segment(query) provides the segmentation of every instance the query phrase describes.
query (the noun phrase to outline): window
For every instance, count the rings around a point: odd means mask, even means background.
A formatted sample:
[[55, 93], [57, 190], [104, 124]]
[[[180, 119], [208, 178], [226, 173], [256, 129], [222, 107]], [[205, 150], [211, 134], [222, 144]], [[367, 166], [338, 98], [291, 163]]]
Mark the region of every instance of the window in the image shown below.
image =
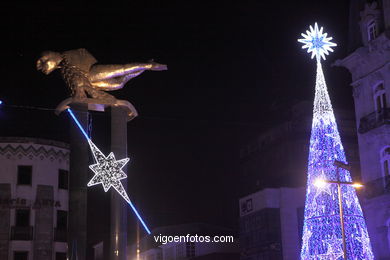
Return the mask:
[[186, 257], [194, 257], [195, 255], [195, 243], [193, 242], [187, 242], [186, 245]]
[[[300, 207], [298, 208], [297, 209], [297, 214], [298, 226], [298, 230], [299, 238], [300, 238], [302, 237], [303, 233], [304, 214], [304, 207]], [[302, 246], [302, 240], [300, 239], [299, 242], [300, 242], [300, 246]]]
[[69, 175], [67, 170], [59, 169], [58, 174], [58, 188], [61, 189], [68, 189], [68, 177]]
[[246, 201], [241, 204], [241, 212], [244, 213], [248, 213], [252, 211], [253, 210], [252, 199], [247, 199]]
[[13, 259], [16, 260], [28, 260], [28, 252], [22, 251], [14, 251], [14, 255]]
[[32, 166], [19, 165], [18, 167], [17, 178], [17, 184], [20, 185], [31, 185], [32, 183]]
[[66, 257], [66, 253], [62, 252], [56, 252], [55, 260], [66, 260], [67, 258]]
[[172, 246], [168, 248], [167, 248], [164, 253], [164, 258], [167, 259], [174, 259], [175, 254], [173, 253], [175, 253], [174, 249], [176, 249]]
[[368, 41], [370, 41], [376, 38], [377, 37], [376, 22], [373, 20], [371, 20], [371, 21], [367, 23], [367, 27]]
[[68, 216], [67, 211], [59, 210], [57, 210], [57, 229], [62, 230], [66, 230], [67, 228], [67, 218]]
[[387, 231], [387, 241], [389, 248], [390, 246], [390, 219], [388, 219], [386, 223]]
[[385, 190], [390, 190], [390, 146], [385, 146], [387, 147], [383, 148], [380, 155], [382, 172], [383, 179], [383, 183]]
[[185, 257], [185, 244], [181, 243], [176, 243], [175, 247], [176, 249], [176, 258], [174, 259], [181, 259]]
[[390, 146], [386, 146], [388, 147], [383, 148], [381, 154], [380, 153], [381, 163], [383, 177], [388, 178], [390, 177]]
[[379, 85], [375, 87], [374, 92], [374, 96], [375, 108], [378, 113], [383, 112], [383, 110], [387, 108], [386, 92], [385, 91], [383, 83], [380, 83]]
[[16, 210], [15, 219], [15, 226], [21, 227], [25, 227], [30, 226], [30, 210], [28, 209], [18, 209]]

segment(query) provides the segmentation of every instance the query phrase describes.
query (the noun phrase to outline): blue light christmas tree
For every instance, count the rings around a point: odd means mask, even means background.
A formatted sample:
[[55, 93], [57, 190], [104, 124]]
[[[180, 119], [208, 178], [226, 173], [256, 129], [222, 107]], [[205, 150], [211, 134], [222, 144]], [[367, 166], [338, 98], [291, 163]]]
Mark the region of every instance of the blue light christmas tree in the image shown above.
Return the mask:
[[[307, 52], [312, 54], [311, 58], [316, 58], [317, 64], [314, 106], [309, 155], [308, 166], [308, 174], [301, 253], [301, 260], [339, 260], [344, 259], [342, 232], [342, 225], [340, 217], [339, 196], [337, 183], [325, 183], [321, 186], [315, 185], [317, 180], [352, 183], [352, 179], [348, 171], [342, 168], [337, 169], [334, 165], [335, 160], [348, 164], [347, 163], [326, 85], [320, 60], [325, 58], [336, 44], [331, 42], [332, 38], [323, 33], [323, 27], [319, 28], [316, 23], [313, 29], [312, 25], [299, 41], [305, 45], [301, 48], [307, 48]], [[370, 260], [374, 259], [364, 218], [355, 190], [351, 185], [341, 184], [341, 201], [343, 206], [345, 239], [346, 259], [351, 260]]]

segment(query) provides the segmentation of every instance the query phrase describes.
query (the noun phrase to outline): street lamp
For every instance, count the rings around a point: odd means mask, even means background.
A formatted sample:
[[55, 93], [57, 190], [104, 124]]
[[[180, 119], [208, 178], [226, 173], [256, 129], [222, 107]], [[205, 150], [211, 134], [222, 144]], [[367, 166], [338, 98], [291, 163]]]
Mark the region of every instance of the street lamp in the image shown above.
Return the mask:
[[351, 166], [342, 162], [335, 160], [333, 165], [337, 167], [336, 172], [337, 181], [332, 181], [320, 179], [317, 179], [314, 183], [315, 186], [321, 188], [325, 187], [328, 184], [337, 184], [338, 192], [338, 196], [340, 212], [340, 219], [342, 235], [343, 247], [343, 256], [345, 260], [347, 259], [346, 254], [346, 244], [345, 235], [344, 220], [344, 216], [342, 200], [341, 191], [341, 185], [350, 185], [355, 188], [359, 188], [364, 186], [363, 185], [359, 183], [349, 182], [344, 182], [340, 181], [339, 170], [339, 168], [342, 168], [346, 170], [350, 171], [351, 167]]

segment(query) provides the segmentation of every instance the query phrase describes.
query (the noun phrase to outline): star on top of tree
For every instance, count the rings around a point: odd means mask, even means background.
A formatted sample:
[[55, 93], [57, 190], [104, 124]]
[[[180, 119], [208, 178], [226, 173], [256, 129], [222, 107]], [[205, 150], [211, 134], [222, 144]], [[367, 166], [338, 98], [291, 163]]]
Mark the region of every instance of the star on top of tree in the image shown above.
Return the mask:
[[323, 27], [319, 28], [318, 27], [317, 23], [315, 23], [314, 28], [310, 25], [310, 31], [306, 29], [306, 34], [302, 33], [301, 32], [301, 36], [304, 38], [298, 39], [298, 42], [300, 42], [304, 44], [301, 48], [306, 49], [307, 47], [307, 52], [312, 54], [311, 56], [312, 60], [315, 56], [319, 62], [320, 58], [326, 59], [325, 54], [328, 55], [330, 50], [330, 52], [334, 52], [333, 51], [332, 47], [334, 47], [338, 45], [330, 41], [334, 38], [330, 37], [327, 37], [327, 33], [323, 33]]

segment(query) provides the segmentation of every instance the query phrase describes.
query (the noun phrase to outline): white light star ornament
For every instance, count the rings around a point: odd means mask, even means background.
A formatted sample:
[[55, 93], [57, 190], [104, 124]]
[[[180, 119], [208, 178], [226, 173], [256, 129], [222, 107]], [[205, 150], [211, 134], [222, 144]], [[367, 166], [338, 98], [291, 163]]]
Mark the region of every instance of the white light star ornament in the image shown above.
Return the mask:
[[125, 200], [129, 200], [126, 192], [120, 180], [127, 178], [127, 175], [123, 172], [122, 168], [126, 165], [129, 160], [129, 158], [118, 160], [115, 159], [115, 155], [111, 152], [108, 156], [105, 156], [96, 146], [89, 138], [88, 142], [90, 146], [93, 155], [97, 163], [89, 166], [89, 167], [95, 174], [93, 178], [89, 181], [87, 185], [88, 187], [99, 184], [102, 184], [105, 192], [107, 192], [112, 186]]
[[328, 56], [329, 52], [333, 52], [332, 46], [333, 47], [337, 46], [338, 45], [330, 41], [334, 38], [330, 37], [327, 37], [327, 33], [323, 33], [323, 28], [322, 26], [319, 30], [317, 23], [315, 23], [314, 28], [310, 24], [310, 31], [306, 29], [306, 34], [302, 33], [301, 34], [303, 38], [297, 40], [302, 43], [303, 43], [302, 49], [306, 49], [307, 47], [307, 53], [312, 53], [311, 58], [313, 59], [315, 56], [318, 62], [321, 58], [325, 60], [327, 54]]

